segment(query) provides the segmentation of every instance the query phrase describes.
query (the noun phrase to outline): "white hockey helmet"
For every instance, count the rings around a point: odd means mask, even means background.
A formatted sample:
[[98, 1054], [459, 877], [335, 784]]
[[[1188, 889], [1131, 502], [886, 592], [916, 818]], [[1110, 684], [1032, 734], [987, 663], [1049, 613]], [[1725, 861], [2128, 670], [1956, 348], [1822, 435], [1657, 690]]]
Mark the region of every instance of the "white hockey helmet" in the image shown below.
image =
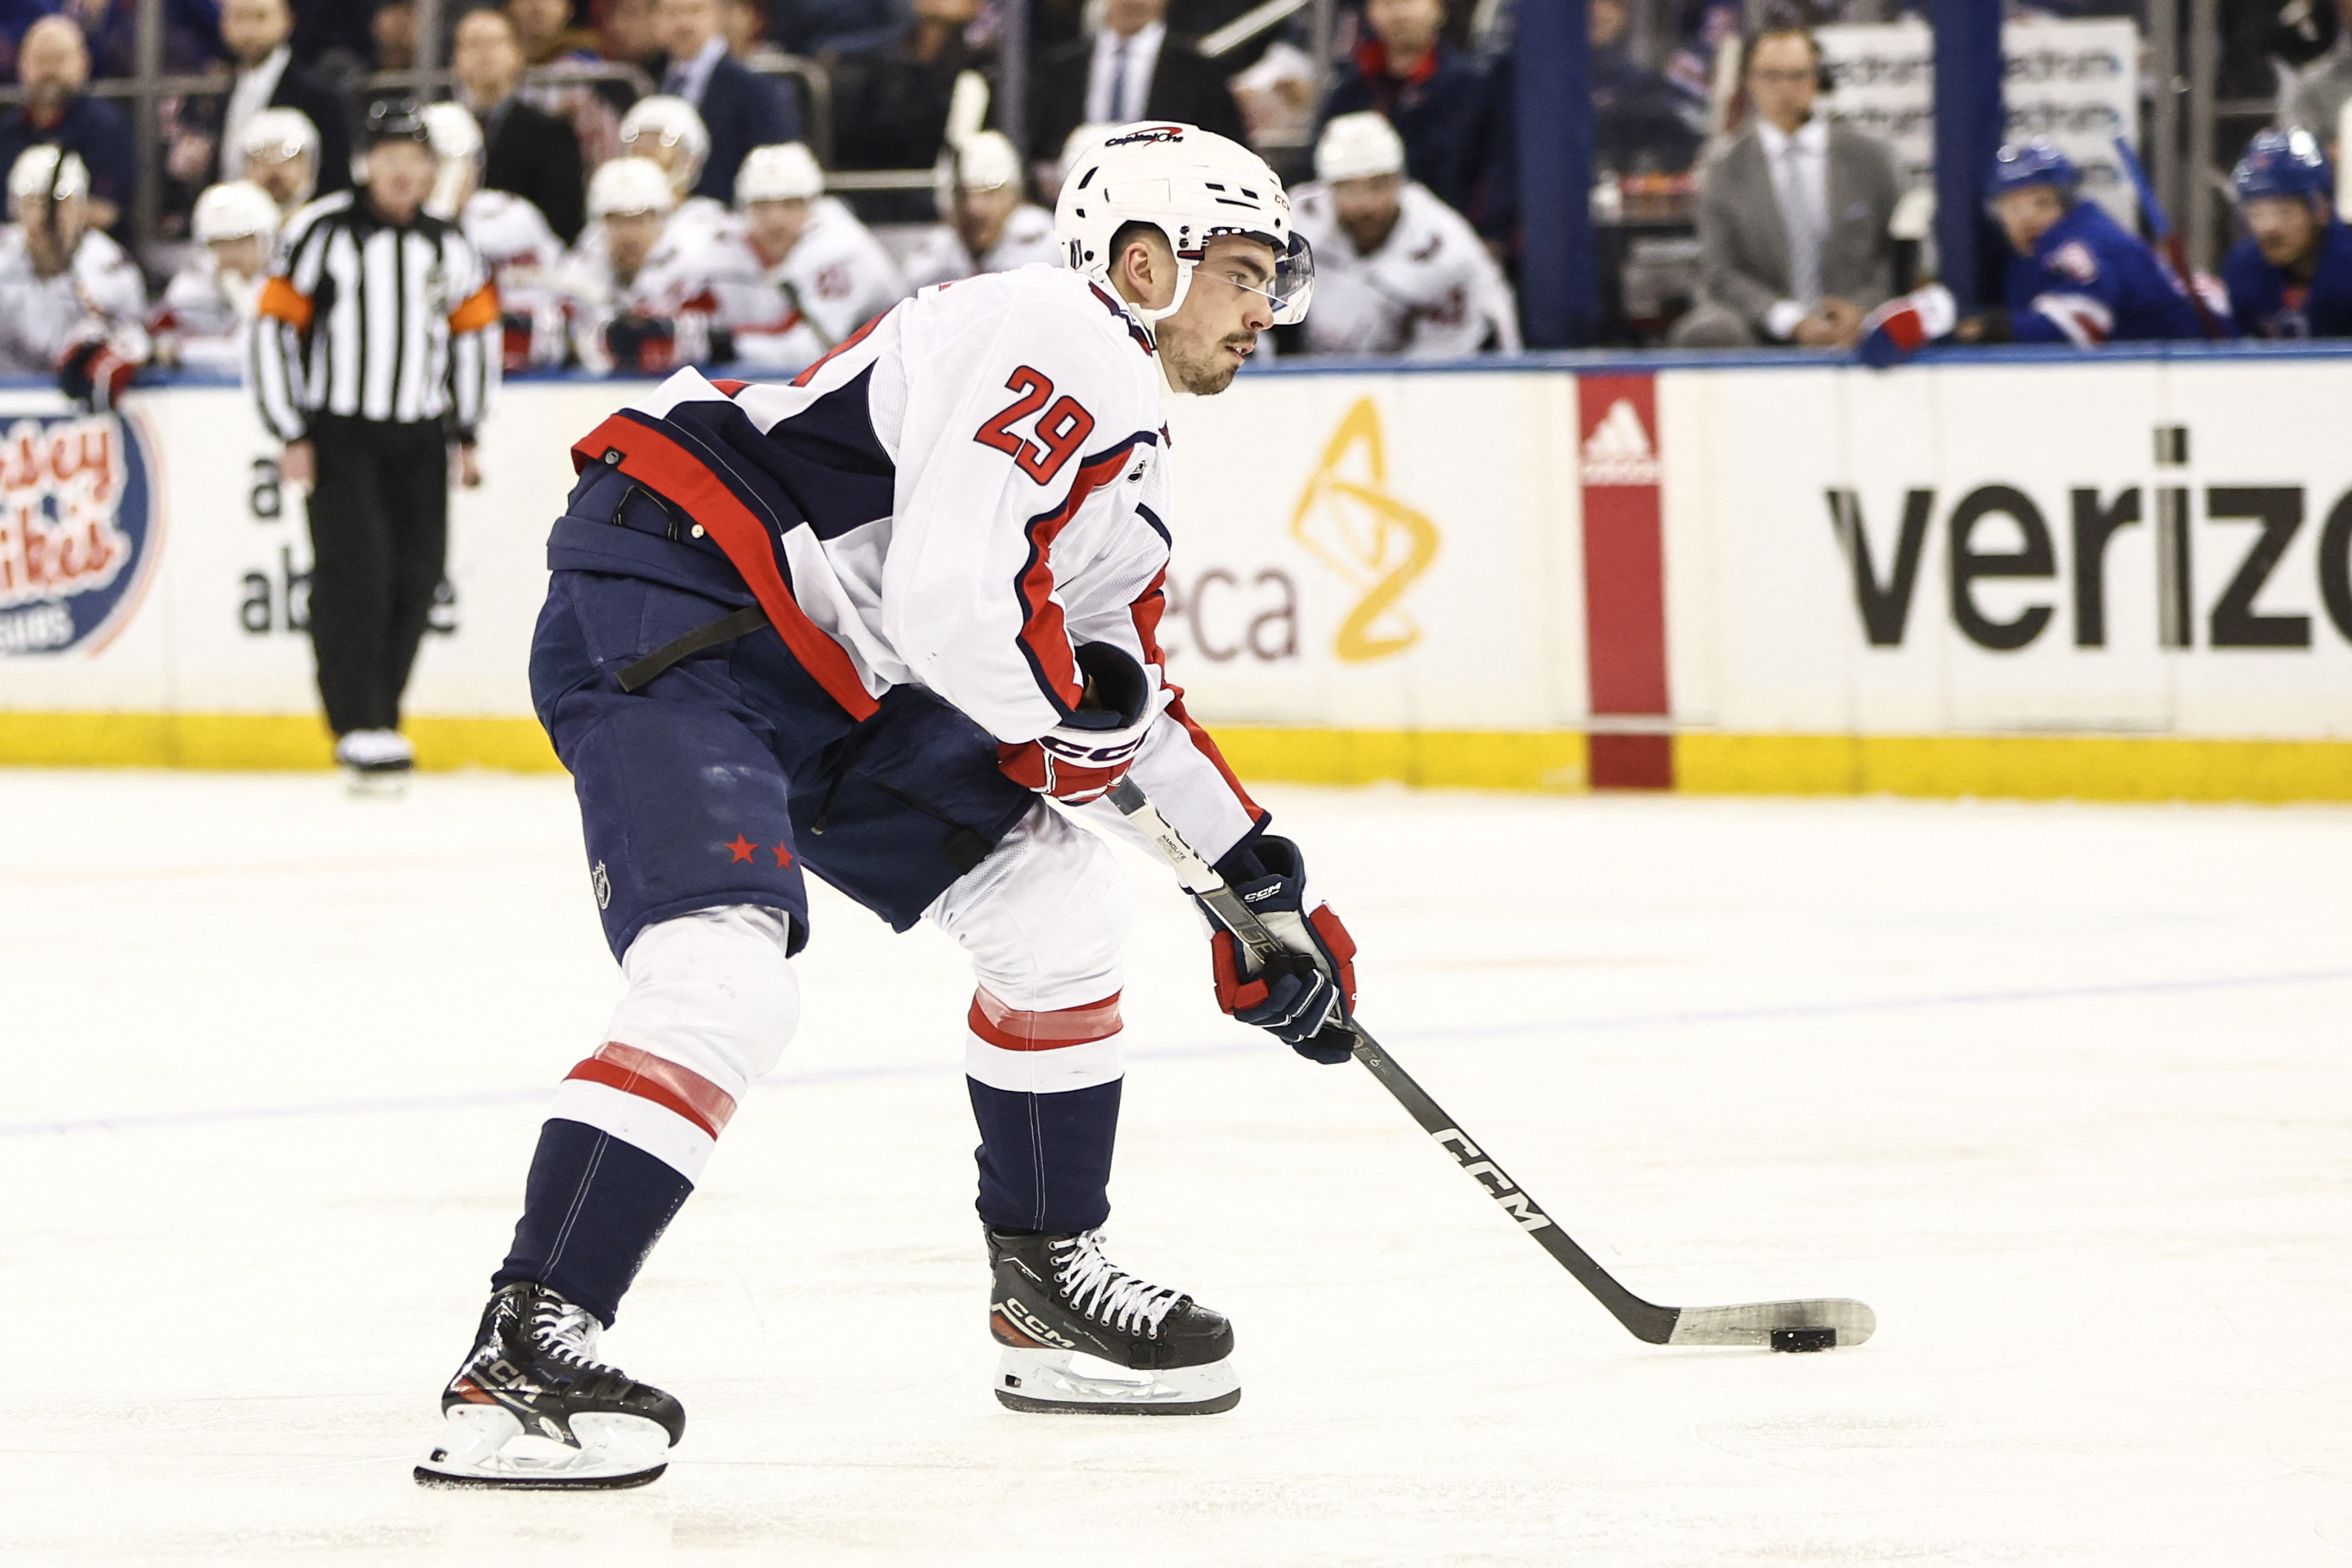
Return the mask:
[[1337, 115], [1328, 123], [1314, 150], [1316, 177], [1326, 183], [1402, 173], [1406, 167], [1405, 149], [1402, 138], [1385, 116], [1370, 110]]
[[463, 105], [445, 100], [425, 106], [421, 111], [432, 150], [439, 164], [433, 188], [425, 204], [425, 211], [446, 221], [455, 221], [478, 183], [485, 143], [478, 123]]
[[240, 159], [257, 157], [277, 161], [305, 155], [316, 162], [320, 147], [319, 133], [311, 120], [300, 110], [288, 108], [268, 108], [255, 112], [246, 120], [237, 149]]
[[1023, 178], [1022, 158], [1011, 140], [999, 131], [981, 131], [950, 151], [953, 184], [961, 190], [989, 191], [1020, 185]]
[[814, 198], [824, 193], [824, 176], [815, 158], [804, 143], [793, 142], [756, 148], [747, 155], [737, 174], [735, 193], [739, 211], [754, 203]]
[[653, 161], [638, 157], [624, 157], [608, 161], [597, 169], [588, 184], [587, 202], [590, 217], [598, 218], [619, 214], [649, 213], [666, 216], [675, 209], [677, 198], [667, 173]]
[[652, 144], [683, 150], [684, 162], [671, 178], [680, 197], [692, 189], [698, 179], [709, 152], [709, 139], [706, 124], [694, 106], [682, 97], [657, 95], [642, 99], [626, 112], [618, 128], [618, 142], [624, 154], [646, 155]]
[[64, 152], [53, 144], [31, 145], [16, 159], [8, 175], [8, 193], [12, 200], [38, 199], [67, 200], [89, 195], [90, 187], [88, 168], [78, 153]]
[[1157, 311], [1135, 308], [1141, 318], [1153, 324], [1181, 309], [1196, 267], [1213, 238], [1242, 235], [1267, 243], [1276, 257], [1276, 277], [1268, 294], [1277, 324], [1303, 320], [1311, 297], [1314, 267], [1311, 246], [1291, 229], [1289, 201], [1277, 176], [1255, 152], [1228, 138], [1178, 122], [1149, 121], [1124, 126], [1081, 152], [1066, 171], [1055, 213], [1055, 235], [1073, 269], [1108, 286], [1114, 235], [1129, 222], [1156, 225], [1168, 239], [1177, 262], [1177, 287], [1170, 305]]
[[194, 205], [191, 222], [193, 236], [201, 244], [258, 236], [267, 245], [276, 235], [280, 214], [274, 200], [257, 184], [241, 180], [212, 185], [203, 193]]

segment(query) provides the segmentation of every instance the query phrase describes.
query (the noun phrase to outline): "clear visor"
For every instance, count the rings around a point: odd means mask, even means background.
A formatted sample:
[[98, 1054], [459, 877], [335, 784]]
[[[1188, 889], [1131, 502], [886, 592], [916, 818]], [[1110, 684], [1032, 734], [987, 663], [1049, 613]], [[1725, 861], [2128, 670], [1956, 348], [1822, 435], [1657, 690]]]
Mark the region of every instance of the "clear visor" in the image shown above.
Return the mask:
[[[1294, 232], [1288, 237], [1286, 252], [1276, 260], [1272, 287], [1261, 287], [1236, 276], [1230, 278], [1234, 287], [1266, 298], [1273, 307], [1276, 325], [1293, 325], [1304, 320], [1310, 304], [1315, 274], [1315, 262], [1311, 246], [1304, 236]], [[1243, 234], [1273, 244], [1271, 237], [1253, 231], [1228, 229], [1213, 231], [1209, 238], [1218, 234]]]

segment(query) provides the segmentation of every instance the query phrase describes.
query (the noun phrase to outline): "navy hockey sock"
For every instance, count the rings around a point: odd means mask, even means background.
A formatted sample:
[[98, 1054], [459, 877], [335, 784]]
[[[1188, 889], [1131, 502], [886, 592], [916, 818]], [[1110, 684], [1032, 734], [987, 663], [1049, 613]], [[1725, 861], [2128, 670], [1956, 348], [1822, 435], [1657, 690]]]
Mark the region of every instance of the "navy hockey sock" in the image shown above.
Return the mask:
[[540, 1283], [590, 1312], [607, 1326], [645, 1259], [692, 1190], [692, 1184], [669, 1165], [621, 1139], [578, 1122], [555, 1117], [544, 1123], [527, 1183], [525, 1207], [505, 1264], [492, 1279], [494, 1291], [521, 1281]]
[[982, 1141], [977, 1152], [980, 1176], [978, 1211], [984, 1223], [998, 1228], [1063, 1233], [1088, 1230], [1102, 1225], [1108, 1214], [1108, 1188], [1120, 1100], [1120, 1080], [1072, 1091], [1041, 1094], [996, 1089], [968, 1077], [968, 1086]]

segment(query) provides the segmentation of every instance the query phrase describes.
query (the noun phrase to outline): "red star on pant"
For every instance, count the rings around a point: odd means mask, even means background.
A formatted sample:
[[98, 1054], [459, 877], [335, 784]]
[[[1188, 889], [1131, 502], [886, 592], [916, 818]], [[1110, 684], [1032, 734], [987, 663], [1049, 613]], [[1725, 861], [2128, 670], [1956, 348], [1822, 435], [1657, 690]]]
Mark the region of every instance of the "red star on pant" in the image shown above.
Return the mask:
[[776, 865], [780, 868], [789, 866], [792, 862], [793, 858], [787, 844], [780, 842], [772, 848], [776, 858]]
[[731, 852], [730, 863], [751, 862], [757, 846], [739, 833], [735, 841], [724, 846]]

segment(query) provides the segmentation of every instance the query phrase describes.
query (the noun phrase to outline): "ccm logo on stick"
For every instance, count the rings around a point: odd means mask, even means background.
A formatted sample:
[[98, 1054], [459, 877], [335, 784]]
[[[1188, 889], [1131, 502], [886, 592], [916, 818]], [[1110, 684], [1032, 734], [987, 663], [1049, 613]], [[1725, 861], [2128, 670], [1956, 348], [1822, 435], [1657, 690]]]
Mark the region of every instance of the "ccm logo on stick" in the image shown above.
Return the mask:
[[1484, 1158], [1482, 1151], [1456, 1129], [1449, 1128], [1431, 1134], [1435, 1142], [1453, 1152], [1464, 1169], [1486, 1186], [1498, 1203], [1517, 1220], [1525, 1230], [1533, 1231], [1553, 1224], [1498, 1167]]

